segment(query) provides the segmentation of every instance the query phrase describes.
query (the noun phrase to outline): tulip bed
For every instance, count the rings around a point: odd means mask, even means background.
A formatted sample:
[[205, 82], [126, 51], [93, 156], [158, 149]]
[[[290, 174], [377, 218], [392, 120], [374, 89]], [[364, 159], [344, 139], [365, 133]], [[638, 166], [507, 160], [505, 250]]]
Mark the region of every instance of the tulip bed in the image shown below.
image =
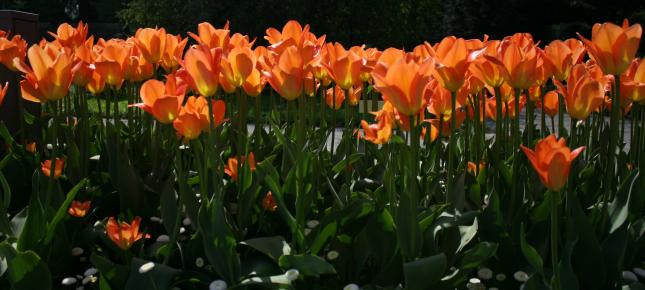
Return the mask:
[[556, 40], [543, 47], [524, 32], [496, 40], [447, 37], [437, 44], [424, 43], [409, 51], [393, 48], [383, 50], [328, 42], [293, 20], [281, 29], [267, 28], [263, 47], [254, 39], [204, 22], [187, 38], [167, 33], [163, 28], [143, 28], [127, 39], [93, 39], [82, 22], [76, 27], [63, 23], [51, 37], [29, 47], [19, 35], [0, 34], [0, 62], [20, 76], [21, 102], [40, 102], [40, 115], [23, 111], [19, 131], [12, 133], [2, 124], [0, 130], [6, 149], [0, 164], [0, 289], [538, 289], [574, 290], [645, 289], [645, 178], [639, 170], [645, 165], [645, 61], [635, 57], [642, 34], [641, 25], [594, 24], [590, 38]]

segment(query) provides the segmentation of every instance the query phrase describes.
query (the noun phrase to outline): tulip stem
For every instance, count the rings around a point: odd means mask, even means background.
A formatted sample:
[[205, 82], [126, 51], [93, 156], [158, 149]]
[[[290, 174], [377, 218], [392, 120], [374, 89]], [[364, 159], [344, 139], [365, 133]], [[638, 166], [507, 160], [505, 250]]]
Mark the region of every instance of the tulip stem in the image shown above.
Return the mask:
[[562, 137], [565, 131], [564, 124], [564, 113], [565, 109], [564, 104], [564, 99], [562, 94], [558, 92], [558, 137]]
[[551, 205], [551, 254], [553, 277], [552, 284], [552, 289], [557, 290], [561, 289], [559, 272], [558, 269], [558, 261], [559, 257], [558, 252], [558, 209], [559, 193], [552, 192]]
[[496, 112], [495, 125], [496, 129], [495, 142], [494, 151], [496, 155], [496, 158], [499, 158], [501, 154], [502, 138], [502, 108], [501, 91], [499, 86], [494, 88], [496, 107]]
[[255, 127], [254, 131], [256, 138], [256, 144], [260, 144], [261, 139], [260, 130], [263, 130], [263, 126], [261, 118], [261, 100], [259, 95], [254, 97], [254, 103], [255, 109], [254, 107], [255, 119]]
[[[453, 208], [457, 205], [448, 197], [452, 196], [453, 182], [452, 174], [453, 168], [453, 158], [454, 150], [456, 135], [456, 118], [457, 114], [456, 109], [456, 99], [457, 95], [456, 91], [451, 92], [451, 122], [450, 126], [451, 130], [451, 135], [449, 141], [448, 157], [447, 158], [448, 163], [447, 172], [446, 193], [447, 197], [446, 200], [450, 203]], [[412, 124], [409, 125], [412, 126]]]
[[56, 175], [56, 157], [58, 154], [58, 118], [59, 112], [58, 105], [58, 101], [52, 101], [47, 104], [51, 104], [52, 112], [51, 140], [52, 148], [52, 153], [50, 157], [50, 166], [49, 181], [47, 189], [46, 204], [49, 204], [50, 200], [51, 200], [53, 188], [55, 183]]
[[545, 100], [544, 95], [545, 97], [544, 88], [545, 87], [540, 87], [540, 91], [541, 111], [540, 115], [541, 119], [541, 126], [540, 128], [541, 138], [544, 138], [546, 135], [546, 126], [545, 111], [545, 106], [544, 102]]
[[620, 120], [620, 76], [614, 76], [615, 82], [613, 90], [610, 123], [610, 140], [607, 157], [608, 157], [606, 176], [605, 194], [602, 206], [606, 208], [606, 204], [610, 197], [611, 192], [613, 188], [613, 181], [616, 174], [615, 158], [619, 132], [618, 123]]

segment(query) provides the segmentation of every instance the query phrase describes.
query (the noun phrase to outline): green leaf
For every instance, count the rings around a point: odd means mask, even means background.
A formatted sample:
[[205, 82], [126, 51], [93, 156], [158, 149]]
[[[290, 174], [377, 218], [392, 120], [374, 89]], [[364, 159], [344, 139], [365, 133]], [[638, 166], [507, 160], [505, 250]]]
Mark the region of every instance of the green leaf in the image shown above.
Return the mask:
[[217, 273], [227, 281], [231, 285], [237, 283], [240, 276], [240, 260], [236, 248], [237, 243], [226, 220], [222, 201], [216, 198], [211, 204], [203, 203], [199, 213], [199, 228], [202, 234], [205, 254]]
[[320, 231], [314, 231], [314, 233], [310, 233], [310, 235], [315, 233], [315, 238], [313, 242], [310, 247], [311, 253], [315, 255], [319, 253], [327, 243], [330, 240], [336, 235], [337, 229], [337, 222], [333, 221], [324, 225], [325, 226], [320, 226]]
[[543, 273], [543, 260], [535, 248], [529, 244], [526, 240], [526, 236], [524, 228], [524, 224], [521, 224], [520, 235], [520, 243], [521, 249], [523, 254], [527, 260], [539, 273]]
[[608, 208], [611, 226], [609, 232], [610, 234], [617, 230], [626, 221], [629, 214], [629, 206], [631, 199], [632, 193], [636, 187], [638, 183], [638, 177], [640, 173], [637, 171], [632, 171], [628, 178], [625, 179], [619, 189], [615, 196], [614, 200], [609, 204]]
[[85, 184], [89, 180], [83, 179], [69, 191], [65, 200], [58, 209], [54, 217], [51, 222], [47, 224], [46, 233], [44, 242], [46, 245], [50, 243], [54, 235], [57, 226], [60, 221], [64, 218], [71, 203], [74, 199], [77, 194], [80, 190]]
[[174, 235], [176, 230], [176, 224], [179, 217], [176, 193], [174, 189], [174, 177], [171, 177], [166, 181], [164, 186], [161, 190], [160, 197], [160, 212], [164, 227], [169, 235]]
[[279, 258], [279, 266], [286, 270], [294, 268], [298, 270], [302, 275], [309, 276], [313, 276], [317, 277], [323, 274], [335, 274], [336, 272], [333, 266], [326, 261], [322, 258], [318, 256], [312, 255], [284, 255]]
[[[127, 281], [129, 268], [126, 266], [113, 263], [112, 261], [93, 252], [90, 256], [90, 261], [99, 271], [101, 275], [100, 276], [104, 281], [105, 279], [105, 284], [111, 285], [118, 289], [122, 289]], [[111, 284], [107, 283], [110, 282]]]
[[346, 158], [340, 161], [336, 164], [333, 166], [332, 171], [335, 174], [337, 174], [344, 170], [349, 165], [353, 164], [359, 160], [365, 154], [356, 153], [351, 155], [350, 154], [349, 158]]
[[495, 255], [498, 247], [498, 243], [486, 242], [480, 242], [470, 249], [464, 252], [463, 257], [461, 261], [461, 265], [460, 269], [472, 269], [476, 268], [488, 259]]
[[149, 271], [145, 273], [139, 273], [139, 268], [150, 261], [134, 258], [132, 260], [129, 277], [126, 283], [125, 289], [128, 290], [155, 289], [170, 289], [174, 279], [181, 271], [158, 263], [155, 263], [153, 268]]
[[272, 259], [278, 262], [279, 257], [291, 254], [291, 248], [282, 236], [275, 236], [271, 237], [267, 237], [255, 238], [244, 241], [239, 244], [246, 245], [255, 249], [263, 253]]
[[438, 283], [443, 276], [447, 268], [447, 259], [444, 253], [440, 253], [440, 254], [423, 258], [410, 262], [404, 263], [405, 289], [424, 289], [428, 288], [434, 284]]
[[47, 289], [51, 289], [52, 284], [52, 278], [49, 269], [36, 253], [32, 251], [27, 251], [25, 252], [18, 252], [15, 257], [8, 262], [8, 278], [12, 286], [12, 289], [18, 290]]

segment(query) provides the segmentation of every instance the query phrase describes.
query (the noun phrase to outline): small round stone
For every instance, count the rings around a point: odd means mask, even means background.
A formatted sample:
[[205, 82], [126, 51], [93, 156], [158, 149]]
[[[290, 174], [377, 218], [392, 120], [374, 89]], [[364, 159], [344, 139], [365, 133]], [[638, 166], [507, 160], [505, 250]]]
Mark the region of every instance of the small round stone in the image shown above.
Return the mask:
[[478, 271], [478, 277], [483, 280], [488, 280], [492, 279], [493, 275], [493, 271], [491, 269], [484, 267], [485, 268], [480, 268]]
[[488, 288], [488, 290], [499, 290], [499, 289], [495, 287], [490, 287], [492, 288]]
[[186, 232], [186, 231], [185, 227], [180, 227], [180, 232], [179, 230], [180, 234], [182, 234]]
[[98, 272], [98, 270], [96, 268], [92, 267], [93, 268], [88, 268], [84, 273], [83, 275], [87, 277], [88, 276], [96, 275]]
[[342, 289], [345, 290], [360, 290], [360, 287], [356, 284], [352, 283], [347, 285]]
[[204, 259], [200, 257], [197, 257], [195, 261], [195, 265], [199, 268], [203, 267], [204, 265]]
[[182, 220], [182, 224], [185, 226], [190, 226], [192, 222], [191, 222], [190, 218], [187, 217]]
[[309, 220], [306, 224], [308, 228], [312, 229], [319, 225], [319, 221], [317, 220]]
[[632, 270], [634, 273], [642, 278], [645, 278], [645, 269], [638, 267], [633, 268]]
[[286, 271], [285, 274], [286, 279], [290, 281], [295, 281], [299, 276], [299, 271], [296, 269], [290, 269]]
[[169, 238], [170, 239], [168, 235], [163, 234], [159, 236], [158, 236], [156, 240], [156, 242], [159, 242], [164, 243], [169, 242]]
[[73, 256], [79, 256], [83, 254], [84, 252], [83, 248], [77, 247], [73, 248], [72, 247], [71, 254]]
[[74, 277], [67, 277], [62, 280], [62, 285], [67, 286], [69, 286], [75, 284], [77, 281], [78, 280]]
[[154, 262], [147, 262], [139, 267], [138, 272], [141, 274], [147, 273], [148, 272], [154, 268], [155, 266]]
[[529, 277], [527, 273], [523, 271], [518, 271], [514, 273], [514, 279], [519, 282], [524, 282], [528, 281]]
[[638, 280], [638, 278], [634, 272], [628, 271], [623, 271], [622, 274], [623, 279], [626, 281], [633, 282], [637, 282]]
[[506, 280], [506, 275], [504, 273], [500, 273], [496, 275], [495, 274], [495, 279], [498, 281], [502, 281]]
[[150, 216], [150, 221], [158, 223], [162, 223], [163, 221], [160, 217], [152, 216], [151, 218]]
[[227, 284], [225, 281], [221, 280], [216, 280], [212, 282], [211, 282], [209, 286], [209, 290], [226, 290], [227, 288]]
[[338, 258], [339, 254], [337, 251], [331, 250], [333, 251], [329, 251], [326, 255], [327, 259], [330, 260], [334, 260]]
[[305, 228], [304, 231], [304, 235], [309, 235], [311, 233], [311, 229], [309, 228]]

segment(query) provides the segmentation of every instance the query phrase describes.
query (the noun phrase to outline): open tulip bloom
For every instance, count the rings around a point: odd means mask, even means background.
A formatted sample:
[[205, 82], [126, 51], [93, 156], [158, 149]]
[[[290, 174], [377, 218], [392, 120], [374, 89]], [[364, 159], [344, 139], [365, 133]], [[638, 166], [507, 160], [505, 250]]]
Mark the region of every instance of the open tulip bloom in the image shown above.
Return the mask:
[[409, 49], [368, 47], [330, 41], [293, 19], [256, 37], [235, 32], [235, 25], [200, 23], [193, 32], [170, 34], [170, 27], [142, 27], [129, 37], [105, 39], [90, 35], [87, 23], [62, 24], [46, 38], [30, 46], [20, 35], [0, 30], [0, 64], [17, 77], [0, 81], [0, 103], [6, 111], [19, 110], [17, 123], [0, 124], [3, 152], [0, 169], [0, 289], [49, 289], [58, 280], [66, 287], [112, 289], [230, 288], [313, 289], [518, 289], [577, 290], [640, 289], [644, 286], [631, 271], [642, 274], [645, 173], [645, 61], [637, 56], [642, 32], [641, 24], [595, 24], [587, 36], [543, 42], [524, 32], [498, 38], [467, 39], [449, 35], [435, 43], [425, 42]]

